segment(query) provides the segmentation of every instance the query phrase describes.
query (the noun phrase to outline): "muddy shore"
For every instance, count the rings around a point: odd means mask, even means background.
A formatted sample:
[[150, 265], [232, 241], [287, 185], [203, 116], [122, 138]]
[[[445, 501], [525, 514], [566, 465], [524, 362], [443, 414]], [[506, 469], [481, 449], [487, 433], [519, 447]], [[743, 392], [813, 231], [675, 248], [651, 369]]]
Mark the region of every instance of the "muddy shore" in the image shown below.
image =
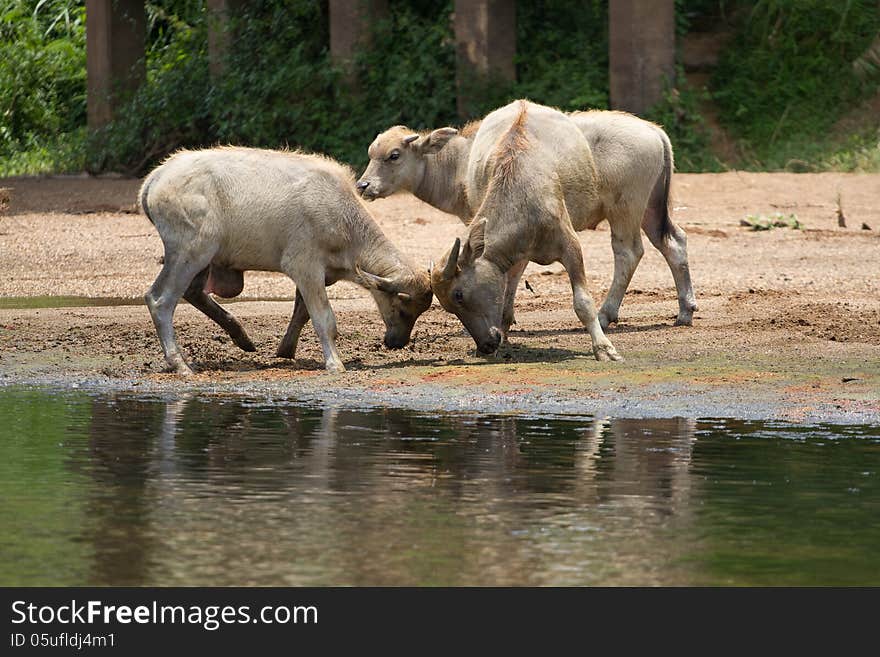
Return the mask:
[[[340, 375], [325, 374], [316, 335], [306, 327], [295, 362], [273, 357], [292, 310], [293, 283], [280, 274], [247, 273], [243, 298], [227, 307], [239, 317], [259, 348], [253, 355], [239, 351], [220, 329], [184, 302], [175, 317], [179, 343], [198, 373], [189, 381], [167, 372], [149, 314], [139, 300], [158, 272], [163, 247], [151, 224], [133, 207], [138, 181], [84, 178], [4, 179], [0, 188], [9, 188], [10, 206], [0, 217], [0, 385], [45, 385], [163, 396], [188, 392], [351, 405], [380, 405], [465, 411], [659, 417], [667, 416], [732, 417], [817, 422], [877, 423], [880, 413], [880, 174], [676, 174], [673, 217], [688, 233], [691, 266], [700, 308], [692, 327], [673, 327], [677, 306], [671, 276], [664, 260], [649, 244], [622, 306], [620, 322], [607, 333], [626, 362], [601, 364], [590, 357], [589, 340], [572, 310], [570, 287], [560, 265], [530, 266], [525, 276], [534, 292], [520, 289], [510, 346], [489, 359], [475, 356], [472, 342], [455, 318], [435, 304], [417, 323], [412, 345], [395, 353], [381, 347], [382, 323], [366, 292], [344, 282], [329, 290], [341, 333], [338, 348], [349, 371]], [[464, 229], [457, 220], [404, 195], [367, 206], [392, 240], [421, 263], [437, 258]], [[610, 283], [613, 263], [607, 226], [581, 234], [591, 290], [598, 304]], [[739, 223], [748, 216], [778, 213], [795, 214], [804, 228], [753, 232]], [[847, 228], [837, 226], [838, 196], [847, 219]]]

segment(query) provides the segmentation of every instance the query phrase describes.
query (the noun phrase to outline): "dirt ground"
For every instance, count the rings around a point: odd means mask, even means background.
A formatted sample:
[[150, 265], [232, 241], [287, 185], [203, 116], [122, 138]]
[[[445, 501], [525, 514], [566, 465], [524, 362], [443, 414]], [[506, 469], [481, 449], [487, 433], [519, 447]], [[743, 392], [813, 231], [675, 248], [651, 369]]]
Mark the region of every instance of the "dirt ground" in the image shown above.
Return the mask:
[[[341, 375], [324, 374], [319, 344], [311, 328], [304, 330], [295, 362], [273, 357], [292, 310], [293, 283], [281, 274], [248, 272], [242, 299], [229, 305], [259, 347], [256, 354], [241, 353], [216, 325], [183, 302], [175, 317], [179, 343], [199, 373], [189, 382], [167, 373], [148, 311], [139, 301], [159, 271], [163, 245], [149, 221], [134, 208], [138, 180], [84, 177], [0, 180], [0, 188], [8, 188], [9, 206], [0, 217], [0, 382], [70, 384], [161, 392], [193, 388], [214, 392], [471, 410], [603, 413], [619, 415], [706, 415], [862, 422], [880, 421], [880, 174], [764, 174], [732, 172], [720, 174], [675, 174], [673, 218], [688, 234], [691, 269], [700, 308], [691, 327], [673, 327], [678, 304], [669, 268], [649, 243], [621, 309], [620, 322], [607, 333], [626, 362], [601, 364], [591, 358], [589, 338], [574, 315], [568, 279], [560, 265], [530, 266], [525, 276], [534, 292], [520, 289], [510, 346], [489, 359], [478, 357], [456, 318], [435, 305], [417, 323], [412, 344], [400, 351], [386, 351], [381, 344], [383, 324], [367, 292], [344, 282], [329, 289], [341, 333], [338, 346], [349, 371]], [[391, 239], [420, 263], [438, 258], [464, 230], [458, 220], [403, 194], [367, 206]], [[613, 264], [608, 225], [580, 234], [591, 287], [598, 306], [610, 282]], [[794, 213], [805, 228], [753, 232], [739, 223], [749, 215], [769, 215]], [[95, 301], [42, 299], [38, 297], [91, 297]], [[848, 226], [838, 227], [838, 199]]]

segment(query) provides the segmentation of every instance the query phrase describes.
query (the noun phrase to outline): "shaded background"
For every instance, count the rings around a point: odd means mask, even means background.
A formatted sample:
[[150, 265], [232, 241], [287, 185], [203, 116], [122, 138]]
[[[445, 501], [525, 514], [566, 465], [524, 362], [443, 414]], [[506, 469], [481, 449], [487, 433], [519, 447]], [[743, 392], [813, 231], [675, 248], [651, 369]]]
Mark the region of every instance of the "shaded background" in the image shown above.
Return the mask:
[[[228, 37], [222, 60], [209, 67], [208, 35], [211, 24], [205, 0], [169, 0], [146, 2], [145, 82], [133, 91], [121, 90], [112, 120], [98, 132], [87, 130], [85, 2], [81, 0], [0, 0], [0, 175], [91, 170], [139, 175], [176, 148], [228, 143], [270, 147], [289, 146], [324, 152], [360, 168], [366, 161], [366, 146], [379, 130], [400, 122], [417, 129], [460, 124], [516, 97], [526, 97], [567, 110], [609, 107], [609, 2], [561, 0], [515, 3], [515, 50], [512, 74], [491, 75], [468, 88], [467, 104], [460, 103], [464, 75], [456, 62], [455, 2], [439, 0], [398, 0], [362, 21], [367, 31], [346, 60], [331, 55], [330, 2], [257, 0], [243, 3], [224, 25]], [[880, 61], [880, 3], [876, 0], [675, 0], [675, 75], [666, 82], [661, 100], [642, 113], [664, 125], [674, 141], [679, 171], [714, 171], [727, 169], [880, 171], [878, 142]]]

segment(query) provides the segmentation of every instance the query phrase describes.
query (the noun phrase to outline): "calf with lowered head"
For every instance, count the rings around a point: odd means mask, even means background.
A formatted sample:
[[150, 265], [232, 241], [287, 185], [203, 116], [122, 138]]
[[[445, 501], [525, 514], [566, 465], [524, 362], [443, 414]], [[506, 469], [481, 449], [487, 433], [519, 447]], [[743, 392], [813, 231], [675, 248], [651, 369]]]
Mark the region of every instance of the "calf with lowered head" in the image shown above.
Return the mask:
[[177, 347], [171, 319], [181, 296], [213, 320], [245, 351], [254, 351], [254, 345], [238, 321], [210, 297], [211, 292], [228, 299], [242, 292], [244, 270], [278, 271], [286, 274], [297, 284], [293, 315], [276, 355], [293, 359], [301, 329], [311, 319], [322, 345], [326, 368], [333, 373], [345, 370], [335, 344], [338, 327], [324, 287], [343, 279], [369, 289], [387, 326], [384, 341], [387, 348], [400, 348], [408, 343], [415, 320], [431, 305], [432, 294], [428, 272], [419, 269], [388, 240], [354, 192], [354, 176], [349, 169], [325, 157], [294, 152], [225, 147], [198, 151], [182, 151], [172, 156], [148, 175], [139, 192], [139, 204], [159, 233], [165, 248], [164, 265], [145, 298], [169, 366], [182, 375], [193, 373]]

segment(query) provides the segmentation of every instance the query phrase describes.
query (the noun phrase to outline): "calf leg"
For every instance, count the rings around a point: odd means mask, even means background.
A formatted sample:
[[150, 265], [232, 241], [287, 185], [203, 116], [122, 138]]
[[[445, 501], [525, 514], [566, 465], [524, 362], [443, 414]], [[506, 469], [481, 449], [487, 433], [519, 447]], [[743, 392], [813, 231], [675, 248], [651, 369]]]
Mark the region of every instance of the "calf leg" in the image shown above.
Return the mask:
[[[306, 311], [312, 322], [321, 343], [325, 361], [325, 366], [328, 371], [336, 373], [346, 371], [335, 345], [335, 341], [338, 335], [335, 316], [326, 293], [324, 271], [307, 270], [304, 266], [303, 271], [295, 270], [301, 268], [286, 268], [286, 273], [293, 279], [297, 286], [297, 292], [302, 295]], [[295, 323], [292, 318], [291, 324]]]
[[[691, 325], [697, 306], [689, 269], [687, 251], [687, 240], [686, 235], [682, 229], [663, 217], [664, 208], [657, 208], [649, 207], [645, 214], [642, 226], [653, 246], [659, 250], [666, 260], [670, 268], [676, 287], [679, 306], [679, 311], [675, 325]], [[665, 236], [662, 227], [665, 221], [669, 221]]]
[[511, 325], [516, 323], [514, 315], [514, 302], [520, 280], [525, 269], [528, 264], [528, 260], [513, 266], [507, 273], [507, 282], [502, 319], [502, 328], [503, 338], [502, 343], [506, 343], [509, 329]]
[[297, 288], [295, 300], [293, 314], [286, 332], [276, 352], [276, 357], [294, 359], [299, 337], [302, 329], [309, 320], [309, 312], [298, 287]]
[[191, 305], [198, 309], [220, 326], [228, 334], [235, 344], [245, 351], [252, 352], [256, 350], [254, 345], [237, 319], [210, 297], [204, 290], [210, 268], [206, 268], [193, 279], [183, 296]]
[[622, 301], [634, 273], [644, 252], [639, 223], [637, 218], [641, 213], [634, 213], [624, 210], [608, 218], [612, 234], [612, 248], [614, 255], [614, 274], [611, 286], [599, 312], [599, 322], [604, 330], [611, 324], [617, 322]]
[[586, 276], [580, 244], [573, 232], [568, 235], [562, 256], [560, 260], [568, 273], [572, 287], [575, 312], [589, 333], [591, 338], [594, 354], [597, 360], [604, 361], [616, 361], [623, 360], [612, 344], [604, 334], [598, 318], [594, 303], [586, 287]]
[[174, 312], [181, 297], [187, 290], [191, 282], [203, 269], [207, 268], [213, 256], [213, 252], [205, 250], [200, 253], [197, 248], [191, 248], [182, 253], [170, 253], [166, 251], [164, 264], [157, 278], [145, 296], [145, 301], [157, 331], [162, 348], [168, 365], [180, 375], [190, 375], [192, 371], [185, 361], [177, 345], [172, 321]]

